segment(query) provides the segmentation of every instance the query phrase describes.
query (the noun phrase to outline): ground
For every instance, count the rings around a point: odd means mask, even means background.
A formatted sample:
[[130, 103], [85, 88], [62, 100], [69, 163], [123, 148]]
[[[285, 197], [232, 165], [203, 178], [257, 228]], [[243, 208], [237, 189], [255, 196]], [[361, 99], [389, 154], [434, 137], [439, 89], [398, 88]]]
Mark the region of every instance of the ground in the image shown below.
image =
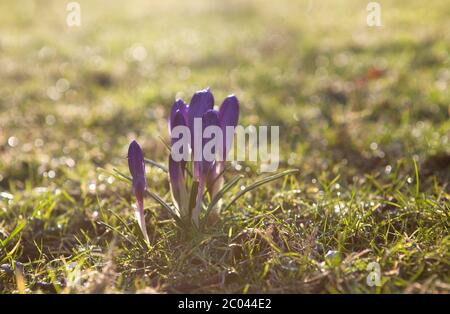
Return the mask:
[[[365, 1], [139, 1], [81, 1], [81, 27], [68, 27], [65, 1], [21, 1], [0, 2], [0, 265], [0, 293], [77, 292], [330, 293], [450, 293], [450, 141], [450, 69], [450, 2], [443, 0], [380, 1], [382, 27], [368, 27]], [[128, 174], [126, 156], [128, 143], [135, 138], [142, 144], [145, 156], [165, 165], [168, 154], [162, 141], [168, 139], [166, 118], [175, 96], [189, 100], [194, 91], [210, 86], [218, 105], [227, 94], [235, 93], [241, 102], [241, 125], [280, 125], [281, 170], [298, 168], [300, 172], [251, 192], [221, 214], [221, 221], [201, 234], [187, 235], [180, 231], [167, 213], [151, 199], [146, 199], [146, 216], [150, 245], [144, 243], [133, 214], [131, 186], [114, 176], [113, 168]], [[170, 203], [168, 179], [164, 171], [148, 166], [148, 187]], [[256, 165], [248, 163], [226, 175], [228, 179], [239, 172], [244, 174], [243, 186], [256, 180]], [[379, 266], [379, 285], [368, 284], [377, 272]], [[228, 201], [239, 187], [224, 197]]]

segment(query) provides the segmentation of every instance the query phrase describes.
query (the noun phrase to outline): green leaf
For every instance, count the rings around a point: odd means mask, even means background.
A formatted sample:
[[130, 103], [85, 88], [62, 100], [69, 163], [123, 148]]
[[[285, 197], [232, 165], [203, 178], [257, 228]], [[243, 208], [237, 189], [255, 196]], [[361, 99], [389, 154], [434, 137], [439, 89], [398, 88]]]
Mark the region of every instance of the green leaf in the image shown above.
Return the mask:
[[171, 149], [171, 145], [170, 147], [169, 143], [167, 143], [163, 137], [159, 136], [158, 137], [164, 145], [168, 150], [170, 153]]
[[115, 168], [113, 168], [114, 173], [115, 172], [114, 176], [120, 180], [126, 182], [131, 182], [132, 180], [132, 178], [131, 177], [124, 174]]
[[223, 197], [225, 193], [226, 193], [241, 180], [244, 176], [242, 175], [237, 175], [223, 186], [223, 187], [216, 195], [212, 200], [209, 205], [207, 209], [207, 211], [205, 215], [204, 221], [207, 221], [207, 219], [210, 213], [219, 200]]
[[163, 200], [160, 196], [153, 192], [149, 190], [146, 190], [146, 194], [147, 194], [156, 201], [169, 212], [169, 213], [177, 222], [178, 223], [182, 223], [182, 222], [178, 214], [174, 211], [170, 205]]
[[[224, 177], [225, 172], [230, 168], [225, 167], [212, 182], [211, 185], [214, 185], [223, 175]], [[206, 188], [203, 196], [203, 198], [205, 198], [208, 192], [208, 191]]]
[[165, 166], [158, 163], [150, 159], [144, 158], [144, 162], [150, 165], [160, 169], [167, 173], [168, 171], [167, 167], [165, 167]]
[[415, 197], [417, 198], [419, 197], [420, 189], [420, 183], [419, 172], [416, 160], [413, 157], [413, 160], [415, 171], [416, 187], [415, 185], [416, 190], [415, 193]]
[[[146, 190], [146, 194], [147, 194], [152, 198], [158, 202], [162, 207], [166, 209], [169, 213], [177, 222], [177, 223], [181, 223], [181, 220], [179, 216], [170, 206], [170, 205], [165, 202], [160, 196], [153, 192], [149, 190]], [[129, 182], [132, 181], [132, 178], [124, 174], [118, 170], [114, 168], [113, 170], [117, 173], [118, 177], [125, 181]]]
[[230, 202], [224, 209], [225, 211], [241, 197], [248, 192], [253, 190], [265, 184], [276, 180], [290, 174], [295, 173], [299, 171], [298, 169], [290, 169], [292, 170], [287, 170], [277, 174], [269, 176], [257, 181], [239, 192]]
[[[102, 225], [108, 229], [109, 229], [114, 232], [113, 233], [118, 235], [122, 237], [123, 239], [127, 241], [134, 246], [135, 242], [131, 241], [128, 237], [119, 231], [119, 229], [114, 227], [110, 225], [105, 222], [101, 221], [98, 221], [97, 224]], [[131, 232], [130, 230], [130, 234], [132, 234]], [[134, 238], [134, 235], [133, 236]]]
[[[9, 259], [12, 259], [13, 254], [18, 250], [21, 240], [22, 239], [19, 239], [12, 249], [10, 250], [12, 251], [6, 252], [6, 253], [2, 259], [0, 260], [0, 264]], [[12, 261], [13, 265], [15, 264]]]
[[193, 181], [190, 193], [189, 202], [189, 209], [188, 207], [189, 212], [189, 216], [191, 216], [192, 209], [195, 207], [196, 203], [196, 198], [198, 193], [199, 183], [198, 181]]
[[0, 241], [0, 245], [3, 247], [5, 247], [17, 234], [23, 230], [23, 229], [27, 224], [27, 222], [25, 221], [21, 221], [16, 227], [6, 239], [2, 241], [1, 239]]

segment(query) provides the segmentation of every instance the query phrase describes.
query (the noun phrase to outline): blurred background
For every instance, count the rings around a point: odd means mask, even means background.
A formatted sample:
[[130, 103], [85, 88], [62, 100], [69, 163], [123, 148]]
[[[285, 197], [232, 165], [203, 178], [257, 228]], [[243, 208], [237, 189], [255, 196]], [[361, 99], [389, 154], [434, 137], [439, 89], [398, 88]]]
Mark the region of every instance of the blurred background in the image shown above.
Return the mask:
[[68, 27], [66, 1], [27, 1], [0, 1], [0, 186], [6, 190], [12, 185], [22, 190], [26, 184], [48, 186], [62, 178], [64, 183], [74, 175], [84, 180], [95, 175], [95, 166], [122, 162], [129, 140], [135, 137], [141, 142], [148, 157], [157, 160], [165, 160], [166, 153], [158, 136], [167, 138], [166, 123], [167, 112], [175, 97], [183, 97], [187, 102], [196, 90], [211, 86], [218, 106], [227, 94], [235, 93], [242, 103], [242, 124], [280, 125], [284, 164], [301, 167], [304, 172], [319, 172], [343, 165], [358, 174], [390, 166], [401, 158], [414, 156], [424, 162], [431, 156], [439, 155], [444, 166], [448, 160], [449, 144], [449, 84], [450, 8], [448, 1], [380, 1], [382, 27], [368, 27], [366, 2], [356, 1], [126, 1], [80, 1], [81, 23], [80, 27]]

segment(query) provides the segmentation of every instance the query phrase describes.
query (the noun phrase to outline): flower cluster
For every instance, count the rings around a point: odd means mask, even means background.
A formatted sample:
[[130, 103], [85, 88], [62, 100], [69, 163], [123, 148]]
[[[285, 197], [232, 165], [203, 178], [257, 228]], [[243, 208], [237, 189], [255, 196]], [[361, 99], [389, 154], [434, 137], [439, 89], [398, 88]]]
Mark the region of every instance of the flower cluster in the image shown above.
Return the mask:
[[[233, 141], [233, 137], [226, 131], [227, 127], [236, 127], [239, 116], [239, 101], [234, 95], [227, 96], [218, 110], [214, 110], [214, 98], [209, 88], [195, 93], [188, 106], [182, 99], [176, 100], [171, 109], [169, 120], [169, 131], [171, 136], [172, 146], [179, 140], [172, 132], [177, 126], [183, 126], [189, 128], [191, 140], [189, 150], [181, 153], [185, 155], [190, 153], [192, 157], [187, 160], [194, 160], [190, 166], [185, 159], [177, 161], [170, 154], [168, 165], [172, 198], [182, 220], [193, 223], [198, 228], [200, 215], [203, 208], [205, 189], [213, 200], [224, 184], [223, 172], [225, 168], [225, 160]], [[205, 129], [211, 126], [220, 128], [223, 142], [216, 154], [217, 158], [213, 160], [208, 160], [203, 153], [205, 141], [201, 141], [201, 146], [194, 145], [194, 141], [204, 136]], [[195, 119], [200, 119], [201, 125], [200, 129], [194, 127]]]
[[[207, 191], [211, 200], [215, 198], [224, 185], [223, 173], [225, 169], [225, 160], [233, 142], [233, 133], [228, 132], [228, 137], [226, 130], [237, 126], [239, 115], [239, 101], [234, 95], [227, 96], [218, 110], [214, 110], [214, 98], [209, 88], [195, 93], [188, 106], [182, 99], [177, 99], [171, 109], [168, 123], [172, 146], [180, 139], [173, 136], [172, 131], [177, 127], [183, 126], [189, 129], [191, 138], [190, 144], [182, 154], [186, 155], [191, 154], [201, 156], [197, 159], [189, 158], [176, 161], [171, 154], [169, 155], [168, 168], [172, 198], [175, 209], [174, 213], [184, 225], [192, 225], [198, 228], [200, 224], [200, 215], [205, 206], [204, 198]], [[133, 192], [137, 200], [136, 209], [136, 216], [144, 237], [148, 240], [145, 226], [144, 211], [144, 196], [146, 192], [145, 161], [142, 149], [136, 141], [131, 142], [128, 152], [128, 164], [132, 179]], [[204, 130], [210, 126], [215, 126], [220, 128], [222, 134], [221, 138], [222, 142], [216, 153], [217, 158], [213, 160], [208, 159], [203, 156], [204, 144], [197, 148], [193, 141], [203, 137]], [[217, 220], [219, 206], [211, 206], [209, 222]], [[198, 129], [194, 128], [195, 119], [200, 119], [202, 127]]]
[[[149, 195], [170, 213], [180, 227], [185, 230], [193, 227], [198, 230], [217, 221], [223, 197], [227, 193], [242, 179], [243, 175], [237, 175], [224, 184], [225, 163], [228, 154], [233, 144], [234, 133], [239, 117], [239, 101], [234, 95], [227, 96], [217, 111], [214, 107], [214, 97], [208, 88], [195, 93], [188, 106], [182, 99], [176, 100], [171, 109], [168, 121], [171, 144], [171, 153], [169, 157], [167, 168], [149, 159], [145, 159], [142, 149], [136, 141], [131, 142], [128, 152], [128, 162], [131, 178], [117, 171], [124, 180], [131, 180], [134, 193], [137, 201], [136, 212], [138, 223], [146, 241], [149, 242], [146, 230], [144, 212], [144, 196]], [[169, 204], [151, 190], [146, 188], [145, 163], [149, 164], [163, 170], [168, 173], [173, 204]], [[227, 209], [246, 193], [258, 188], [263, 185], [298, 171], [294, 169], [264, 177], [241, 189], [234, 195], [223, 209]], [[183, 132], [177, 132], [181, 128], [189, 134], [189, 141], [184, 138]], [[209, 143], [214, 140], [209, 155], [205, 156]], [[208, 132], [212, 128], [217, 132]], [[180, 141], [184, 145], [178, 145]]]

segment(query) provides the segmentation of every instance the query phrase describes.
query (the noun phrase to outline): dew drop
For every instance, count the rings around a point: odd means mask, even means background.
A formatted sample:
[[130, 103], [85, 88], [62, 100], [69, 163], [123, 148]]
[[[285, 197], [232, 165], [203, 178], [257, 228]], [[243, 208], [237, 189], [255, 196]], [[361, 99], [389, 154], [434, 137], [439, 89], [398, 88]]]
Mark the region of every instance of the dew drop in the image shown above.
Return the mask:
[[70, 87], [70, 84], [68, 80], [64, 78], [60, 78], [56, 83], [56, 88], [59, 93], [63, 93], [67, 91]]
[[385, 167], [385, 172], [386, 174], [390, 174], [392, 170], [392, 166], [388, 165]]
[[0, 197], [8, 200], [13, 200], [14, 196], [11, 194], [7, 192], [0, 192]]
[[54, 125], [56, 121], [56, 119], [54, 115], [47, 115], [45, 119], [46, 124], [52, 126], [50, 125]]
[[42, 147], [44, 145], [44, 141], [41, 139], [39, 138], [35, 140], [34, 143], [35, 147]]
[[55, 101], [60, 99], [61, 95], [61, 94], [57, 89], [55, 86], [51, 86], [47, 88], [47, 95], [51, 100]]
[[8, 138], [8, 142], [7, 140], [9, 146], [12, 147], [13, 147], [17, 146], [18, 142], [18, 139], [14, 136], [12, 136]]
[[147, 56], [147, 52], [146, 48], [140, 45], [133, 46], [131, 54], [134, 60], [139, 61], [143, 61], [145, 60]]
[[48, 174], [47, 174], [50, 179], [51, 179], [55, 178], [56, 174], [54, 170], [52, 170], [48, 171]]

